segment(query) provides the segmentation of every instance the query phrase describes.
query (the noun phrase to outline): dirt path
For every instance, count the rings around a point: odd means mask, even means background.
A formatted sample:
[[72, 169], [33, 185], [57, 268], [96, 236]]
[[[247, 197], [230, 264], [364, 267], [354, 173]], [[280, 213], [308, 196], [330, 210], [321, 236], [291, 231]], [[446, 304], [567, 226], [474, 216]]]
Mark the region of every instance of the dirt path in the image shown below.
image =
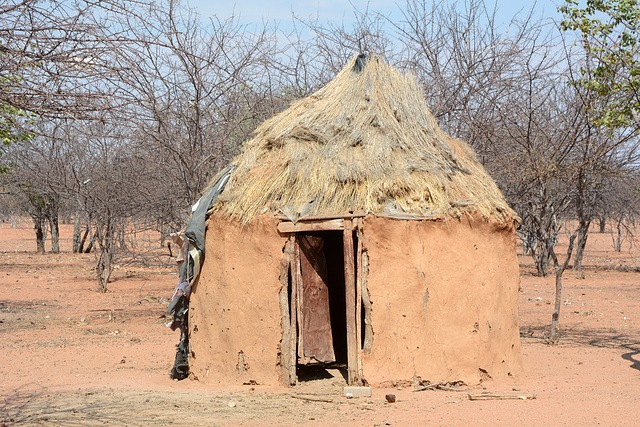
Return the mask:
[[[505, 384], [490, 380], [470, 392], [536, 394], [534, 400], [470, 401], [466, 392], [444, 391], [411, 392], [411, 388], [374, 389], [372, 399], [347, 399], [341, 396], [343, 380], [340, 376], [302, 384], [294, 388], [267, 388], [256, 384], [220, 390], [189, 380], [174, 383], [168, 376], [179, 334], [164, 327], [164, 313], [176, 279], [173, 270], [118, 268], [109, 294], [96, 293], [92, 267], [92, 255], [68, 254], [70, 228], [63, 225], [63, 255], [35, 255], [31, 226], [25, 222], [19, 229], [0, 223], [0, 376], [0, 424], [59, 425], [292, 425], [296, 424], [413, 425], [640, 425], [637, 413], [640, 390], [640, 278], [637, 250], [613, 254], [607, 235], [594, 234], [590, 236], [586, 279], [577, 279], [573, 273], [567, 273], [561, 322], [565, 335], [559, 346], [549, 347], [540, 339], [551, 318], [554, 279], [533, 277], [528, 259], [524, 259], [520, 311], [525, 375]], [[397, 402], [389, 405], [383, 397], [390, 392], [397, 396]]]

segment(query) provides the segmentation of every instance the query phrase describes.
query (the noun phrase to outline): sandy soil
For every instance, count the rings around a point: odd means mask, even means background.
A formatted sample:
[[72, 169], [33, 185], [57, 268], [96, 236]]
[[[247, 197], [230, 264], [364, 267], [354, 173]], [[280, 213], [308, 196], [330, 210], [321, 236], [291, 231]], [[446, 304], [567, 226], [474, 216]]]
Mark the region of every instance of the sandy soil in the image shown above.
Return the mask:
[[[640, 252], [626, 246], [621, 254], [613, 252], [608, 234], [591, 234], [584, 280], [567, 271], [561, 320], [564, 336], [559, 346], [545, 346], [541, 336], [551, 319], [554, 279], [535, 277], [528, 258], [521, 257], [522, 277], [520, 312], [525, 374], [507, 383], [489, 380], [476, 387], [459, 386], [466, 391], [413, 391], [411, 386], [373, 390], [372, 398], [346, 399], [341, 394], [344, 381], [337, 372], [333, 378], [305, 382], [294, 388], [269, 388], [255, 384], [225, 389], [213, 388], [191, 380], [175, 382], [168, 378], [179, 336], [164, 326], [166, 308], [177, 278], [172, 269], [123, 266], [116, 270], [108, 294], [98, 294], [92, 272], [93, 255], [69, 254], [71, 226], [62, 226], [62, 254], [36, 255], [32, 227], [26, 221], [15, 227], [0, 223], [0, 389], [0, 425], [26, 424], [33, 425], [243, 425], [346, 424], [378, 426], [383, 425], [640, 425], [637, 414], [640, 392]], [[487, 392], [535, 395], [535, 399], [471, 401], [469, 394]], [[396, 403], [386, 403], [385, 394], [396, 394]]]

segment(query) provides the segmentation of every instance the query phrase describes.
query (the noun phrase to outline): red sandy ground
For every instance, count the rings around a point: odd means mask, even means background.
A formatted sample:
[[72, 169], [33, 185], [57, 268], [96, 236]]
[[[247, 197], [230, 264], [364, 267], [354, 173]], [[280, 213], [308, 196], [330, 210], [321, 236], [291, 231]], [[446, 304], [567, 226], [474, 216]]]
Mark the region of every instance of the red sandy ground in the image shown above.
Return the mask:
[[[17, 424], [42, 425], [292, 425], [296, 424], [411, 425], [639, 425], [640, 367], [640, 251], [627, 245], [620, 254], [612, 251], [609, 234], [591, 234], [586, 255], [586, 277], [579, 280], [571, 270], [565, 274], [561, 324], [564, 335], [559, 346], [545, 346], [541, 337], [551, 319], [554, 279], [535, 277], [528, 258], [521, 257], [522, 283], [520, 306], [524, 374], [508, 382], [487, 381], [464, 392], [446, 390], [413, 392], [411, 386], [373, 390], [372, 398], [348, 399], [342, 396], [342, 377], [305, 383], [293, 388], [267, 388], [258, 384], [219, 389], [190, 380], [173, 382], [167, 374], [172, 365], [179, 334], [163, 327], [165, 311], [177, 278], [173, 270], [124, 266], [116, 270], [108, 294], [97, 293], [93, 270], [93, 255], [70, 254], [70, 226], [62, 226], [62, 254], [36, 255], [32, 229], [26, 220], [13, 229], [9, 224], [0, 224], [0, 426]], [[536, 395], [532, 400], [470, 401], [467, 393], [489, 392]], [[396, 403], [386, 403], [385, 394], [396, 394]]]

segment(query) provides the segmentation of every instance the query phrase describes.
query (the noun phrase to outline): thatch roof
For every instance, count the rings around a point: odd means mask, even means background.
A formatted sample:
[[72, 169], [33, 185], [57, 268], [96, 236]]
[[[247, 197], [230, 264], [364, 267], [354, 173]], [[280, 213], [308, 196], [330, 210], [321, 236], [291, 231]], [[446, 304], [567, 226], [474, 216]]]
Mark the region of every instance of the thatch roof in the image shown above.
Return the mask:
[[439, 127], [427, 107], [420, 88], [412, 75], [399, 72], [376, 56], [355, 56], [330, 83], [310, 96], [295, 102], [288, 108], [260, 125], [231, 164], [237, 167], [225, 189], [212, 209], [248, 222], [256, 215], [267, 212], [283, 213], [290, 217], [337, 215], [359, 212], [368, 213], [401, 212], [429, 216], [456, 217], [466, 212], [502, 219], [515, 216], [495, 183], [478, 161], [472, 149], [464, 142], [446, 135]]

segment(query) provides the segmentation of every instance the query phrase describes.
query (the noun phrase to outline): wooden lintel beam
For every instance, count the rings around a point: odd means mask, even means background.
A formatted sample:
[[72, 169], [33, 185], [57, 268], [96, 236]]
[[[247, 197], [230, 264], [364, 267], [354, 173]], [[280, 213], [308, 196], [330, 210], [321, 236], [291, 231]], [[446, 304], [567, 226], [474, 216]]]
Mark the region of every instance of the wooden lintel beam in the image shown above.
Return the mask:
[[277, 227], [280, 233], [308, 232], [313, 231], [342, 230], [344, 229], [344, 219], [338, 219], [314, 221], [300, 221], [296, 223], [288, 221], [280, 222]]
[[[340, 219], [363, 218], [368, 214], [361, 212], [359, 213], [350, 214], [334, 215], [312, 216], [304, 216], [296, 220], [298, 221], [314, 221], [334, 219]], [[292, 221], [289, 217], [282, 215], [278, 215], [274, 218], [287, 221]]]

